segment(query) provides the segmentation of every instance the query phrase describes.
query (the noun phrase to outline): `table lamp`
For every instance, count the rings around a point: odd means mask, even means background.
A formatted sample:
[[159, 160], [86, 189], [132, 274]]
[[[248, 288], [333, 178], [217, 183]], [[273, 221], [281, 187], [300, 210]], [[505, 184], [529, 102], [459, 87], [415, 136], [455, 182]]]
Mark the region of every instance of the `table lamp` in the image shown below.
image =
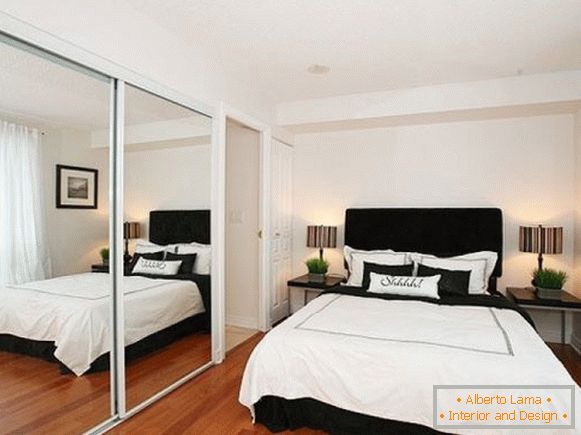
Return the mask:
[[309, 225], [307, 228], [307, 247], [319, 248], [319, 256], [322, 261], [323, 257], [323, 248], [335, 248], [337, 245], [337, 226]]
[[130, 239], [136, 239], [140, 237], [140, 222], [124, 222], [124, 236], [125, 244], [124, 261], [126, 265], [131, 261], [132, 257], [129, 253], [129, 249], [128, 245]]
[[563, 249], [563, 227], [545, 227], [540, 225], [536, 226], [519, 226], [519, 252], [538, 253], [538, 269], [541, 270], [543, 262], [543, 254], [561, 254]]

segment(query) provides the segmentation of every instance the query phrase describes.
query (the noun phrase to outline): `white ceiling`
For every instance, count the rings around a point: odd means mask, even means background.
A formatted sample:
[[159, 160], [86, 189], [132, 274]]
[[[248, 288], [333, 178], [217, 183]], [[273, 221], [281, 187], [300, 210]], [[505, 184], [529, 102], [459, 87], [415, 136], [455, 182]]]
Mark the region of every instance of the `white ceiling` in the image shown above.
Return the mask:
[[[108, 79], [100, 79], [0, 42], [0, 113], [23, 122], [42, 127], [77, 129], [95, 131], [109, 128], [109, 101], [110, 93]], [[208, 118], [128, 85], [126, 93], [126, 108], [125, 113], [126, 125], [148, 124], [163, 121], [188, 118], [196, 127], [204, 127], [210, 135], [210, 122]]]
[[[581, 68], [581, 1], [567, 0], [247, 0], [174, 0], [169, 3], [163, 0], [126, 0], [133, 6], [184, 38], [193, 46], [204, 49], [221, 62], [226, 71], [245, 80], [259, 81], [274, 102], [278, 102], [443, 83], [470, 81]], [[305, 69], [312, 64], [322, 64], [331, 67], [330, 73], [323, 76], [310, 75]]]

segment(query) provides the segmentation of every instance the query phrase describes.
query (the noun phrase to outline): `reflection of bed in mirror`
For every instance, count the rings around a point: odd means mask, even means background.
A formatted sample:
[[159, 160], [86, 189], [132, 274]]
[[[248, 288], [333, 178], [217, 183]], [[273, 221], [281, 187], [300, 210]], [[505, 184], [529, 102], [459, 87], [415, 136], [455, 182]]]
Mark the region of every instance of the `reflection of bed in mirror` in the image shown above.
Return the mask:
[[[98, 273], [88, 273], [68, 276], [0, 289], [3, 303], [0, 307], [0, 350], [28, 355], [59, 363], [63, 372], [73, 372], [77, 375], [108, 368], [110, 345], [110, 275]], [[193, 334], [209, 335], [210, 329], [210, 273], [198, 274], [195, 265], [192, 272], [166, 276], [141, 274], [133, 274], [129, 267], [122, 279], [125, 298], [126, 360], [131, 361], [154, 352], [180, 339]], [[201, 247], [210, 252], [210, 210], [186, 210], [182, 211], [154, 211], [150, 213], [149, 231], [150, 235], [149, 250], [161, 249], [166, 252], [173, 252], [190, 247]]]

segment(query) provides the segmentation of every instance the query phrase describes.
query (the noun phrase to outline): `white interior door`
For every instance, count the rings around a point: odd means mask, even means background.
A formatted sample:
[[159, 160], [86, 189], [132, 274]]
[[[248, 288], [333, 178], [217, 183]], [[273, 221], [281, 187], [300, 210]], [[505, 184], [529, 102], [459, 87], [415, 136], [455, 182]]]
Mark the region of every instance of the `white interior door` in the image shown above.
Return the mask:
[[290, 305], [287, 283], [291, 274], [292, 248], [292, 174], [293, 148], [273, 138], [271, 153], [271, 275], [271, 295], [270, 299], [271, 321], [274, 324], [289, 315]]

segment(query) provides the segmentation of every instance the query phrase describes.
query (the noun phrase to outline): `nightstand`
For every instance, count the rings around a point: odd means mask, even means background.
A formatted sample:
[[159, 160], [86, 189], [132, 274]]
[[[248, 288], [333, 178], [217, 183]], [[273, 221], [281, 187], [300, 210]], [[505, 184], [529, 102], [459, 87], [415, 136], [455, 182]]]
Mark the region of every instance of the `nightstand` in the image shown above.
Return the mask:
[[539, 298], [536, 293], [535, 289], [531, 287], [507, 287], [507, 297], [515, 302], [516, 304], [525, 308], [551, 310], [561, 312], [561, 343], [565, 345], [566, 312], [581, 312], [581, 300], [573, 295], [563, 290], [559, 299], [553, 299]]
[[92, 265], [91, 266], [91, 272], [98, 273], [109, 273], [109, 265], [107, 264], [94, 264]]
[[287, 283], [288, 287], [293, 288], [300, 288], [304, 290], [304, 305], [306, 305], [308, 300], [308, 293], [315, 293], [319, 294], [325, 290], [336, 286], [345, 281], [345, 278], [340, 276], [327, 276], [324, 282], [313, 282], [309, 281], [309, 276], [310, 275], [306, 274], [290, 280]]

